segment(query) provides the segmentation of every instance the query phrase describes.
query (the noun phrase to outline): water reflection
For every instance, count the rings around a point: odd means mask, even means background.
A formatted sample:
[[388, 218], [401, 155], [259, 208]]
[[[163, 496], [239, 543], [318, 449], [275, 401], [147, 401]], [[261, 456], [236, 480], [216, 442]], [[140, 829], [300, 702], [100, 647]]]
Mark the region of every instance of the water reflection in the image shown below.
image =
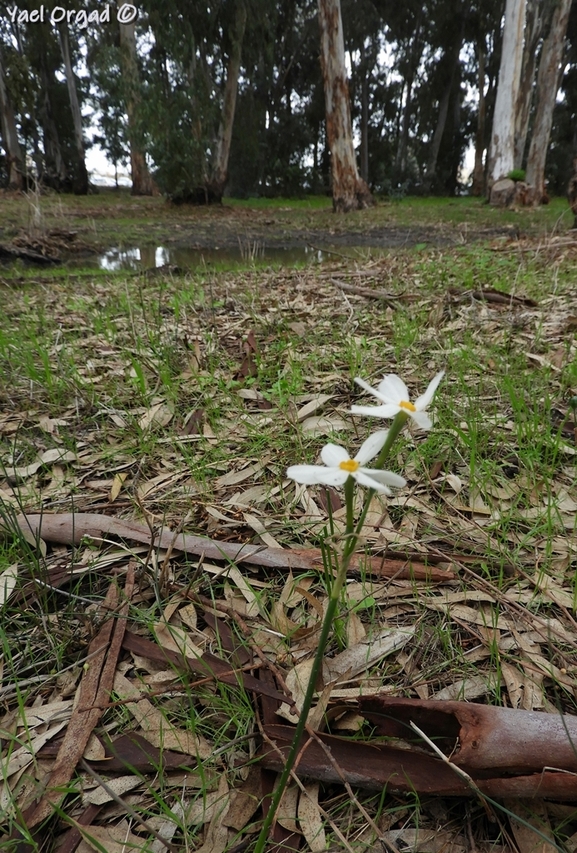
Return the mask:
[[[307, 246], [298, 248], [267, 248], [263, 245], [255, 245], [259, 251], [249, 246], [206, 249], [171, 248], [163, 246], [149, 246], [133, 247], [128, 249], [112, 248], [96, 258], [98, 268], [111, 271], [148, 269], [171, 265], [184, 268], [189, 267], [208, 266], [215, 263], [248, 261], [252, 260], [278, 262], [287, 265], [299, 263], [322, 263], [332, 254], [329, 249], [320, 249]], [[348, 248], [347, 253], [354, 255], [354, 249]], [[86, 258], [82, 262], [86, 266]]]

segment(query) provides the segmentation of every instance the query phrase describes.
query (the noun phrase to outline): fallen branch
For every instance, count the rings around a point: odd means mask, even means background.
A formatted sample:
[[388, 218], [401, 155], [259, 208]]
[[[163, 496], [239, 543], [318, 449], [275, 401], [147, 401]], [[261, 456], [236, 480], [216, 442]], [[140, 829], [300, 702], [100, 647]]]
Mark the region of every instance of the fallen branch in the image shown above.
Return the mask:
[[[486, 706], [464, 702], [400, 699], [384, 695], [359, 697], [358, 710], [376, 729], [376, 735], [387, 738], [385, 742], [354, 740], [318, 732], [314, 740], [308, 735], [302, 737], [297, 771], [299, 775], [329, 783], [342, 783], [341, 773], [353, 785], [370, 790], [450, 796], [485, 796], [491, 798], [549, 798], [567, 801], [577, 799], [577, 717]], [[263, 718], [263, 731], [276, 748], [261, 746], [261, 763], [266, 768], [280, 771], [293, 741], [294, 727], [276, 723], [271, 708]], [[412, 722], [445, 754], [443, 759], [423, 748], [423, 739], [415, 737]], [[327, 759], [326, 748], [330, 750], [331, 760]]]
[[397, 309], [400, 307], [398, 303], [399, 299], [412, 299], [417, 297], [411, 297], [403, 294], [399, 295], [391, 294], [379, 289], [375, 289], [354, 285], [346, 283], [334, 278], [330, 278], [331, 283], [343, 291], [350, 292], [364, 297], [383, 301], [392, 308]]
[[[97, 513], [63, 513], [21, 515], [16, 518], [16, 524], [28, 541], [32, 540], [68, 545], [78, 545], [86, 538], [100, 540], [112, 536], [145, 544], [156, 548], [176, 550], [213, 560], [223, 560], [237, 563], [244, 562], [263, 567], [323, 571], [323, 559], [320, 549], [310, 548], [281, 549], [249, 544], [240, 545], [187, 534], [175, 534], [167, 528], [160, 529], [154, 536], [147, 525], [133, 521], [123, 520]], [[412, 559], [393, 559], [355, 554], [351, 560], [350, 568], [357, 571], [364, 571], [379, 577], [421, 580], [440, 582], [455, 580], [455, 574], [451, 571], [437, 568]]]
[[463, 291], [453, 287], [449, 287], [448, 291], [450, 295], [459, 301], [474, 299], [481, 301], [485, 301], [496, 304], [524, 306], [525, 307], [538, 307], [538, 303], [529, 298], [506, 294], [491, 288], [487, 288], [476, 290], [467, 290]]

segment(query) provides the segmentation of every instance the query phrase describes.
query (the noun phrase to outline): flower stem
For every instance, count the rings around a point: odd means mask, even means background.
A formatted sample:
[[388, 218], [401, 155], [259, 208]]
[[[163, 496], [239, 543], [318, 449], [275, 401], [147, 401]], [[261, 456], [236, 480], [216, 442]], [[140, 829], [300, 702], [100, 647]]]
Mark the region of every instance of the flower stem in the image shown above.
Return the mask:
[[[315, 655], [301, 710], [285, 765], [272, 798], [254, 849], [254, 853], [263, 853], [270, 829], [275, 819], [281, 799], [286, 788], [298, 754], [322, 666], [326, 646], [335, 616], [351, 557], [356, 547], [370, 503], [375, 491], [371, 489], [367, 493], [361, 515], [355, 528], [354, 519], [354, 480], [349, 475], [344, 485], [346, 512], [346, 525], [343, 550], [335, 578], [332, 584]], [[403, 412], [399, 412], [395, 417], [390, 428], [384, 445], [373, 467], [381, 469], [393, 444], [409, 416]]]
[[345, 543], [341, 560], [332, 584], [320, 634], [316, 653], [313, 662], [301, 710], [285, 765], [272, 798], [253, 852], [262, 853], [266, 844], [269, 831], [273, 823], [283, 794], [287, 786], [298, 753], [312, 703], [318, 678], [321, 673], [325, 650], [336, 612], [351, 556], [354, 550], [356, 538], [354, 528], [354, 479], [349, 476], [345, 482], [346, 520]]

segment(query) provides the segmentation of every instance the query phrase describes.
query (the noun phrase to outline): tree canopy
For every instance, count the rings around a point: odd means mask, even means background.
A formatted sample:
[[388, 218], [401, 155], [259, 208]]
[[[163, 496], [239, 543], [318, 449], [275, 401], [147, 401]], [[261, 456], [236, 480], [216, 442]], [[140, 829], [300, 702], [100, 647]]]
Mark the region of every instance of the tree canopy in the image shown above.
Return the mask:
[[[330, 192], [333, 180], [319, 34], [318, 0], [220, 0], [210, 4], [189, 0], [142, 1], [135, 21], [118, 21], [126, 7], [94, 0], [87, 15], [73, 5], [68, 20], [53, 22], [46, 7], [43, 21], [34, 16], [35, 4], [30, 1], [4, 8], [0, 21], [0, 99], [1, 129], [0, 183], [20, 188], [33, 179], [63, 191], [86, 192], [85, 151], [97, 141], [113, 164], [131, 164], [135, 193], [160, 190], [175, 201], [218, 202], [225, 193], [238, 197], [288, 195]], [[354, 146], [359, 178], [374, 193], [458, 194], [470, 186], [463, 168], [467, 152], [475, 150], [474, 192], [482, 193], [504, 174], [493, 174], [492, 164], [510, 164], [516, 171], [527, 169], [553, 192], [564, 192], [577, 151], [577, 3], [566, 0], [457, 0], [406, 0], [401, 4], [385, 0], [340, 0]], [[507, 138], [505, 158], [495, 142]], [[545, 102], [545, 86], [554, 94]]]

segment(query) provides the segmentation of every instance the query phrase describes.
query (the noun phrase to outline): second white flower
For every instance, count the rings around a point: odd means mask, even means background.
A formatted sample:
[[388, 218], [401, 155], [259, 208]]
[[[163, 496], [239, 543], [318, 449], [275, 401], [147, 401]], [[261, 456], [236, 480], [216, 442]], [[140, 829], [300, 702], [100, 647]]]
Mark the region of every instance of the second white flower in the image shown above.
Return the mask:
[[325, 445], [320, 454], [324, 465], [296, 465], [288, 468], [287, 476], [299, 483], [308, 485], [319, 484], [330, 486], [342, 486], [350, 475], [359, 484], [383, 494], [391, 494], [389, 486], [400, 488], [406, 485], [404, 478], [389, 471], [366, 468], [365, 464], [378, 455], [387, 438], [387, 430], [381, 430], [371, 435], [362, 445], [355, 457], [351, 459], [345, 449], [332, 443]]

